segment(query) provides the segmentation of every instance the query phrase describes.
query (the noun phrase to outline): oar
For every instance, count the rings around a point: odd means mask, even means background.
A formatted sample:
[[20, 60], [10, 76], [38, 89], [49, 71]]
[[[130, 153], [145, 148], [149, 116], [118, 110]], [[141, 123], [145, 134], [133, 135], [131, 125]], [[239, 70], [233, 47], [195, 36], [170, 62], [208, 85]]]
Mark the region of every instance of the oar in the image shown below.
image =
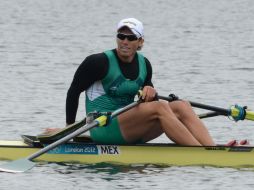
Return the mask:
[[[236, 121], [240, 120], [244, 120], [245, 119], [254, 121], [254, 111], [247, 110], [246, 107], [234, 106], [228, 109], [217, 107], [209, 105], [199, 103], [195, 102], [189, 101], [192, 106], [195, 107], [199, 108], [213, 111], [221, 115], [227, 116], [231, 116]], [[170, 95], [169, 97], [163, 96], [158, 96], [159, 99], [167, 100], [172, 101], [172, 97]], [[176, 100], [179, 98], [175, 97]]]
[[36, 158], [58, 146], [77, 136], [95, 127], [100, 126], [104, 126], [108, 120], [113, 118], [124, 112], [125, 112], [134, 107], [138, 105], [141, 101], [139, 100], [130, 104], [111, 113], [110, 117], [109, 119], [107, 115], [103, 115], [97, 118], [90, 123], [78, 129], [72, 133], [64, 137], [45, 147], [31, 155], [26, 158], [21, 159], [6, 163], [0, 166], [0, 171], [15, 173], [24, 172], [32, 168], [36, 165], [32, 160]]
[[202, 108], [200, 109], [205, 109], [217, 112], [218, 113], [221, 115], [227, 116], [231, 116], [235, 121], [247, 119], [247, 120], [251, 120], [254, 121], [254, 111], [248, 110], [247, 111], [246, 107], [241, 107], [236, 105], [231, 107], [232, 108], [227, 109], [213, 106], [199, 103], [190, 101], [190, 103], [193, 107]]
[[222, 114], [217, 113], [219, 112], [211, 111], [213, 112], [210, 112], [198, 114], [198, 117], [201, 119], [213, 117], [221, 115]]

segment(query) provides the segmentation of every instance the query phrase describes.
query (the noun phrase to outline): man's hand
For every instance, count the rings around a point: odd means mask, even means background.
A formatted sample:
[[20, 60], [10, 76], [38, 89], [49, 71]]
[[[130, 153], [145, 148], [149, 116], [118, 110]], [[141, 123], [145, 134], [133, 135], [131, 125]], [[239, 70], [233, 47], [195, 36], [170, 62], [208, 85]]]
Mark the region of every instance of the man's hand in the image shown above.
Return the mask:
[[61, 128], [46, 128], [44, 132], [41, 134], [46, 135], [51, 135], [55, 133], [57, 133], [61, 131]]
[[145, 86], [142, 91], [142, 100], [144, 100], [146, 102], [152, 101], [154, 100], [156, 95], [156, 91], [153, 87], [149, 86]]

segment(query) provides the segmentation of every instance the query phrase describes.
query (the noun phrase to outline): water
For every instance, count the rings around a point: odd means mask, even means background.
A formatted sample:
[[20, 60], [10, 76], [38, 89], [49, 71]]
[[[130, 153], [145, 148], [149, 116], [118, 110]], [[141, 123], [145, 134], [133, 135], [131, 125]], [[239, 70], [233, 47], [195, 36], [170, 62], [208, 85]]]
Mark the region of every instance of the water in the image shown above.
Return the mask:
[[[21, 134], [38, 134], [48, 127], [61, 127], [65, 125], [65, 103], [66, 93], [76, 69], [86, 56], [115, 47], [115, 35], [116, 25], [119, 20], [126, 17], [135, 17], [143, 21], [145, 28], [145, 45], [142, 51], [152, 64], [154, 73], [153, 81], [161, 95], [176, 94], [181, 98], [227, 108], [233, 104], [247, 105], [250, 109], [254, 109], [253, 95], [254, 49], [254, 0], [175, 0], [167, 1], [157, 0], [123, 1], [113, 0], [109, 1], [89, 0], [85, 1], [79, 0], [72, 1], [64, 0], [11, 0], [7, 1], [1, 0], [0, 5], [1, 12], [0, 21], [0, 103], [1, 139], [18, 139]], [[151, 165], [123, 167], [108, 165], [73, 165], [41, 164], [27, 173], [17, 175], [1, 173], [1, 189], [87, 189], [191, 189], [253, 189], [254, 184], [253, 180], [254, 174], [253, 169], [243, 169], [200, 167], [160, 167]], [[217, 117], [204, 120], [211, 134], [217, 143], [224, 143], [231, 139], [240, 139], [247, 138], [254, 143], [253, 122], [246, 121], [235, 123], [225, 117]], [[80, 106], [77, 120], [82, 119], [85, 114], [84, 107]], [[154, 142], [167, 142], [166, 136], [162, 136]], [[83, 94], [80, 99], [80, 105], [84, 102]]]

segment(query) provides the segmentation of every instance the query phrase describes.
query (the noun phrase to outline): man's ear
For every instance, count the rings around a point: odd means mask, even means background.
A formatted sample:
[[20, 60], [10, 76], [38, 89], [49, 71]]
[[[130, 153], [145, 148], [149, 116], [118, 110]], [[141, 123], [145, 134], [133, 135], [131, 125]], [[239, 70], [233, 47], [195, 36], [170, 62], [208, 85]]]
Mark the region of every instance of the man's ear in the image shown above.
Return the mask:
[[137, 50], [141, 50], [143, 46], [144, 42], [144, 39], [142, 38], [140, 39], [139, 40], [139, 46]]

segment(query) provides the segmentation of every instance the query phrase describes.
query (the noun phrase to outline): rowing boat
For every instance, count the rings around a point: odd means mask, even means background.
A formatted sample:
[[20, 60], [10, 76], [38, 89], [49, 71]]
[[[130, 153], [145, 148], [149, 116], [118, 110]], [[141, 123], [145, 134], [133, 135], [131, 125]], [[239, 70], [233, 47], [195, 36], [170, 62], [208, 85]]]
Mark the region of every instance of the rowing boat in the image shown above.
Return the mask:
[[[201, 165], [224, 167], [254, 167], [254, 155], [253, 150], [254, 146], [226, 146], [222, 145], [216, 146], [182, 146], [174, 144], [152, 143], [125, 145], [109, 145], [97, 144], [91, 141], [77, 141], [80, 137], [80, 135], [96, 127], [103, 127], [113, 118], [140, 104], [143, 100], [139, 99], [128, 105], [113, 112], [101, 113], [95, 113], [96, 116], [86, 118], [65, 128], [58, 133], [50, 135], [33, 137], [29, 136], [23, 136], [24, 141], [20, 140], [16, 141], [0, 141], [0, 159], [5, 160], [14, 160], [14, 161], [0, 165], [0, 171], [17, 173], [18, 172], [24, 172], [32, 168], [36, 165], [33, 161], [59, 162], [84, 163], [100, 163], [129, 164], [145, 164], [168, 165], [180, 166]], [[229, 109], [225, 109], [198, 103], [190, 102], [192, 106], [213, 111], [212, 113], [205, 114], [202, 118], [220, 115], [230, 116], [236, 121], [247, 119], [254, 120], [254, 112], [247, 110], [247, 107], [233, 106]], [[171, 102], [179, 99], [174, 96], [165, 97], [158, 96], [159, 99], [163, 99]]]
[[[132, 164], [151, 164], [172, 166], [170, 165], [179, 166], [205, 166], [228, 167], [240, 168], [241, 167], [254, 167], [254, 146], [236, 146], [232, 147], [226, 146], [208, 146], [204, 147], [194, 146], [181, 146], [169, 143], [168, 144], [162, 143], [150, 143], [130, 145], [102, 145], [91, 142], [79, 142], [69, 141], [68, 143], [62, 144], [39, 157], [34, 160], [36, 161], [51, 162], [74, 163], [94, 164], [95, 163], [106, 163], [127, 165]], [[26, 138], [22, 140], [10, 141], [12, 140], [0, 140], [0, 160], [13, 160], [22, 158], [34, 153], [44, 147], [41, 143], [35, 140], [35, 137], [27, 136], [22, 136]], [[28, 143], [27, 139], [31, 139]]]

